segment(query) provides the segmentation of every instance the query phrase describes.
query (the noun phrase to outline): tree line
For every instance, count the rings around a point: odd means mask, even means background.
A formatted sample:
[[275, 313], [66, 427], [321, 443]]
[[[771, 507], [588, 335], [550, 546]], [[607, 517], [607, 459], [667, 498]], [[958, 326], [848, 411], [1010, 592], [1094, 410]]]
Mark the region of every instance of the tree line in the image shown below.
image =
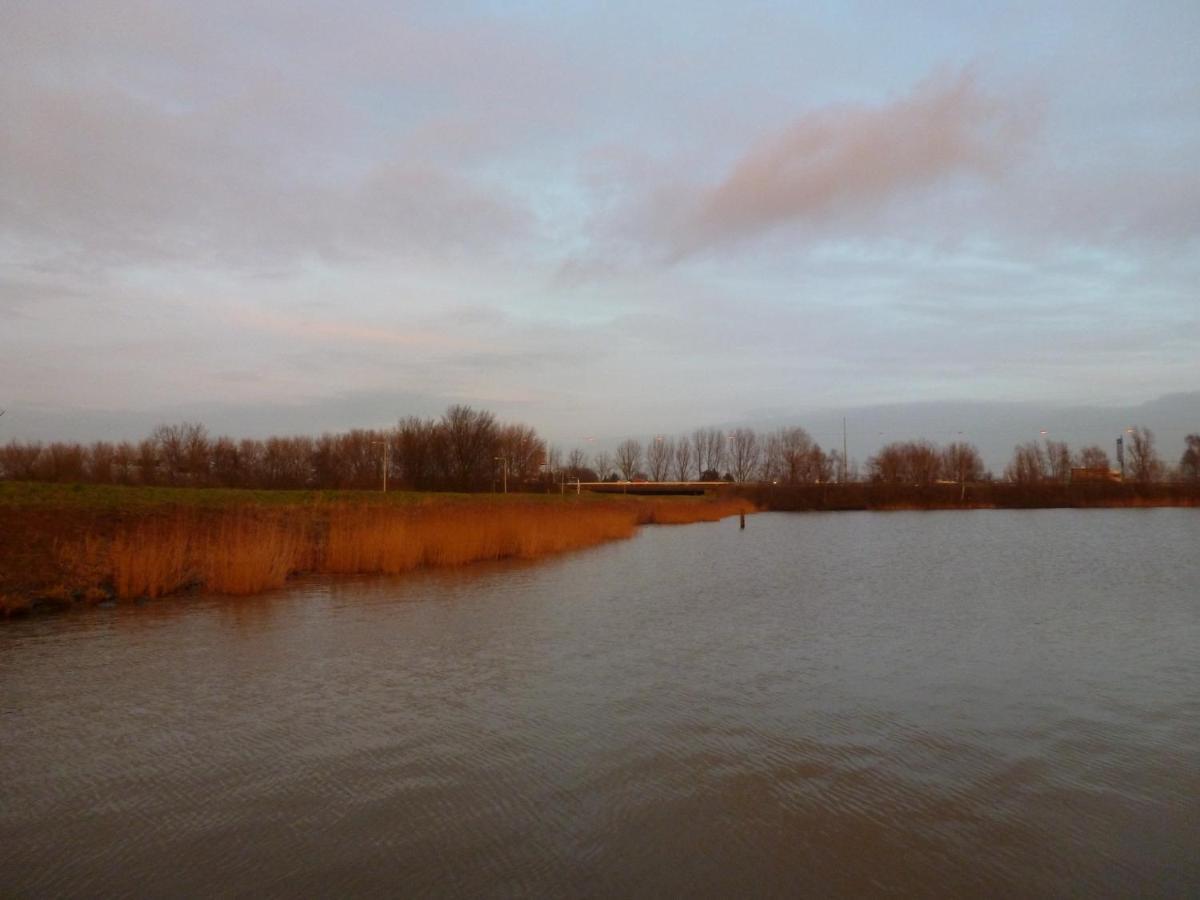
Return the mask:
[[[569, 474], [587, 480], [652, 480], [753, 482], [798, 485], [861, 481], [922, 486], [940, 482], [963, 483], [997, 480], [986, 467], [977, 446], [963, 441], [942, 446], [923, 439], [887, 443], [860, 468], [855, 460], [846, 460], [838, 450], [825, 451], [802, 427], [786, 427], [764, 433], [741, 427], [730, 432], [709, 428], [676, 437], [657, 436], [645, 444], [631, 437], [617, 446], [615, 454], [598, 452], [589, 468], [582, 453], [576, 450], [569, 458]], [[1066, 442], [1048, 440], [1018, 444], [1001, 477], [1006, 481], [1021, 484], [1069, 482], [1073, 472], [1109, 473], [1114, 467], [1105, 449], [1094, 444], [1073, 452]], [[1200, 434], [1188, 435], [1185, 451], [1176, 467], [1167, 466], [1159, 455], [1152, 430], [1134, 427], [1125, 434], [1124, 480], [1146, 483], [1168, 480], [1200, 481]]]
[[50, 443], [12, 441], [0, 448], [0, 477], [11, 480], [280, 489], [376, 489], [382, 485], [385, 464], [389, 481], [397, 488], [421, 490], [484, 491], [506, 475], [513, 485], [527, 486], [545, 475], [546, 445], [532, 427], [498, 422], [492, 413], [455, 404], [439, 418], [406, 417], [389, 430], [356, 429], [342, 433], [237, 440], [229, 437], [210, 437], [204, 426], [195, 422], [160, 426], [140, 442]]
[[[489, 412], [455, 404], [438, 418], [405, 417], [394, 428], [261, 439], [212, 438], [202, 424], [161, 425], [140, 442], [11, 442], [0, 447], [0, 477], [10, 480], [281, 489], [372, 489], [380, 487], [384, 474], [395, 489], [474, 491], [492, 490], [506, 482], [511, 490], [537, 490], [572, 481], [718, 481], [795, 485], [864, 482], [919, 486], [947, 482], [963, 484], [994, 480], [975, 445], [961, 441], [942, 446], [923, 440], [890, 442], [868, 459], [863, 469], [836, 450], [826, 451], [800, 426], [771, 430], [700, 428], [680, 436], [654, 436], [644, 443], [634, 437], [590, 456], [579, 447], [566, 454], [548, 445], [530, 426], [500, 422]], [[1017, 445], [1002, 480], [1018, 484], [1068, 483], [1073, 469], [1108, 473], [1113, 464], [1106, 450], [1092, 445], [1073, 452], [1065, 442], [1048, 440]], [[1158, 454], [1151, 430], [1137, 427], [1125, 435], [1125, 480], [1145, 483], [1169, 480], [1200, 482], [1200, 434], [1190, 434], [1177, 466], [1167, 466]]]

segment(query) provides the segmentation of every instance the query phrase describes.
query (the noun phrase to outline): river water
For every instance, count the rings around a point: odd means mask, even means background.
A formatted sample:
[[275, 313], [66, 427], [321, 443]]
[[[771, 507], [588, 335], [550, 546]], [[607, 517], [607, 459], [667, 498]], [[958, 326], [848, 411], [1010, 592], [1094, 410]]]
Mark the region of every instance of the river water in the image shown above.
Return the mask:
[[1082, 511], [769, 514], [711, 524], [643, 529], [635, 539], [533, 564], [499, 564], [396, 578], [306, 580], [274, 594], [244, 599], [200, 597], [0, 623], [0, 896], [364, 895], [541, 896], [753, 895], [1200, 896], [1200, 512], [1187, 510]]

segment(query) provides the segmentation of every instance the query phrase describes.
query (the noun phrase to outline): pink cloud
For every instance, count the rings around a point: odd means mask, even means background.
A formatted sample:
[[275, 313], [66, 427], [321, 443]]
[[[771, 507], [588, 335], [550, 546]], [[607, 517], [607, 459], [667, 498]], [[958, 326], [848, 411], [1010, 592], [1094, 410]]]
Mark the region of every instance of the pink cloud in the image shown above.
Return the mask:
[[443, 352], [479, 351], [487, 345], [483, 341], [466, 337], [451, 335], [427, 328], [401, 328], [305, 318], [257, 310], [235, 309], [228, 313], [229, 320], [236, 325], [287, 337], [327, 343], [372, 344], [399, 346], [420, 350]]
[[751, 145], [717, 184], [698, 188], [674, 188], [661, 192], [652, 203], [651, 221], [677, 257], [750, 237], [787, 223], [820, 221], [846, 214], [880, 208], [899, 196], [963, 174], [990, 178], [1004, 171], [1019, 152], [1031, 128], [1028, 113], [980, 90], [972, 72], [928, 77], [900, 99], [880, 106], [837, 106], [807, 114], [780, 131], [763, 136]]

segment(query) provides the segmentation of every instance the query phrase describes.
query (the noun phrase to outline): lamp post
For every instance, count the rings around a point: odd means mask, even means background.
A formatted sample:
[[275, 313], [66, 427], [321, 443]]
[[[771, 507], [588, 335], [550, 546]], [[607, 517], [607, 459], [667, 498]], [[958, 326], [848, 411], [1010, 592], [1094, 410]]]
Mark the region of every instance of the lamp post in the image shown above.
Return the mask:
[[371, 442], [373, 446], [383, 446], [382, 463], [382, 492], [387, 493], [388, 470], [390, 458], [390, 442], [385, 440]]
[[502, 462], [503, 482], [503, 493], [507, 494], [507, 484], [508, 464], [508, 460], [506, 456], [498, 456], [493, 459]]

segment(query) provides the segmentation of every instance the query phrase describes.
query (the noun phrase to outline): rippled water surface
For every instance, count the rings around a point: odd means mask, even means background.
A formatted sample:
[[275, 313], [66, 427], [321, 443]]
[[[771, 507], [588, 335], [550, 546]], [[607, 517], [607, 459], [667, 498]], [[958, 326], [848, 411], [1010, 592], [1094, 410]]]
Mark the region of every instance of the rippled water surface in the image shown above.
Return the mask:
[[637, 539], [535, 564], [499, 565], [401, 578], [309, 581], [257, 599], [193, 598], [0, 624], [0, 895], [721, 895], [1200, 895], [1200, 511], [1106, 511], [777, 514], [705, 525], [644, 529]]

